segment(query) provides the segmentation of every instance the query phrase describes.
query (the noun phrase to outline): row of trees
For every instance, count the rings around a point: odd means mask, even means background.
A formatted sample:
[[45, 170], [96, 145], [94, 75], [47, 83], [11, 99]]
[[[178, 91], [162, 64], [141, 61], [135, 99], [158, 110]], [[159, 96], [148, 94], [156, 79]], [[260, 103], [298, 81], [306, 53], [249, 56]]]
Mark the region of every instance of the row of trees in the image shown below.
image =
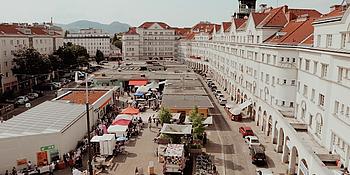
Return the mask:
[[[15, 66], [13, 68], [13, 73], [19, 75], [23, 74], [24, 75], [28, 75], [47, 74], [53, 72], [51, 71], [63, 70], [76, 69], [81, 66], [85, 66], [88, 65], [89, 59], [89, 55], [84, 47], [70, 43], [67, 43], [57, 49], [53, 54], [49, 55], [45, 55], [41, 54], [36, 50], [32, 48], [25, 49], [23, 50], [19, 50], [14, 53], [15, 58], [14, 59]], [[96, 55], [96, 62], [98, 63], [104, 60], [104, 54], [99, 50], [97, 50]]]

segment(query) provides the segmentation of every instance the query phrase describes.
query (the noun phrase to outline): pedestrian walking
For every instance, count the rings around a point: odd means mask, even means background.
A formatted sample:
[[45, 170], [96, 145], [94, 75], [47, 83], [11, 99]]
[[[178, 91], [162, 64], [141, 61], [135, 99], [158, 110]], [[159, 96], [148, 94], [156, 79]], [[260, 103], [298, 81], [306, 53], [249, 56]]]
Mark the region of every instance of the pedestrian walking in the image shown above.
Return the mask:
[[135, 171], [135, 175], [138, 175], [139, 174], [138, 169], [136, 166]]
[[17, 175], [17, 171], [15, 167], [13, 167], [11, 174], [12, 175]]
[[9, 175], [9, 174], [8, 170], [6, 170], [4, 175]]

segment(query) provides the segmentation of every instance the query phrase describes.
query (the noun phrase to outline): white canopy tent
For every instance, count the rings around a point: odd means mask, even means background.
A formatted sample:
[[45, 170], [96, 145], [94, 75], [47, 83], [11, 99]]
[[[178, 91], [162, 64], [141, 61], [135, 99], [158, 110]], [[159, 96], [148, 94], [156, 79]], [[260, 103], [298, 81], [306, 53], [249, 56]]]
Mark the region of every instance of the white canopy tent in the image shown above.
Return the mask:
[[101, 136], [94, 136], [90, 141], [90, 142], [97, 143], [101, 141], [103, 137]]
[[119, 125], [112, 125], [110, 126], [109, 126], [107, 130], [109, 134], [110, 133], [115, 133], [113, 134], [118, 133], [125, 133], [127, 131], [128, 127], [129, 126]]
[[138, 92], [143, 93], [147, 93], [148, 92], [150, 88], [146, 85], [147, 86], [141, 86], [135, 91]]
[[132, 120], [133, 118], [133, 116], [131, 115], [124, 114], [120, 114], [113, 120], [123, 120], [121, 119], [128, 120]]
[[169, 124], [164, 124], [160, 132], [163, 134], [172, 134], [183, 135], [187, 135], [192, 133], [192, 125], [185, 125]]
[[154, 81], [151, 83], [146, 85], [146, 87], [148, 87], [150, 89], [155, 89], [159, 88], [159, 84]]

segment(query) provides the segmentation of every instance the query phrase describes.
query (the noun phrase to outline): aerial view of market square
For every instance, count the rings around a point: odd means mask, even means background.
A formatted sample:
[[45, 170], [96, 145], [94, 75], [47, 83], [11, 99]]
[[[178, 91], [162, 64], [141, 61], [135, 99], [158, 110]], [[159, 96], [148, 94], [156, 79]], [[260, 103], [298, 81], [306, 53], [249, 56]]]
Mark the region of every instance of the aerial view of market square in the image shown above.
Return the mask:
[[[306, 2], [287, 0], [200, 0], [169, 0], [127, 1], [115, 0], [95, 1], [91, 0], [55, 1], [36, 0], [25, 2], [19, 7], [17, 1], [4, 2], [0, 8], [0, 108], [0, 175], [162, 175], [349, 175], [350, 153], [350, 0], [322, 0]], [[128, 21], [123, 23], [114, 20]]]

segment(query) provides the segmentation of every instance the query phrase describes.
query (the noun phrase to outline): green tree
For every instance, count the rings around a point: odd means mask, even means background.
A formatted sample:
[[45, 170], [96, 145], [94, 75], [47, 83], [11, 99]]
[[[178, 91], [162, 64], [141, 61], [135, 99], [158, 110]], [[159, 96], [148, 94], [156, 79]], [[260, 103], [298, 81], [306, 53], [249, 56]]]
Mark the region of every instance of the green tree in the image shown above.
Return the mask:
[[96, 53], [95, 59], [97, 63], [98, 64], [105, 59], [104, 56], [103, 52], [99, 50], [97, 50]]
[[196, 105], [193, 110], [191, 112], [189, 118], [192, 123], [193, 133], [194, 137], [196, 138], [200, 138], [202, 137], [205, 130], [203, 123], [204, 119], [199, 113], [198, 108]]
[[170, 123], [171, 119], [172, 119], [172, 115], [169, 110], [163, 107], [162, 107], [158, 114], [158, 116], [162, 125], [165, 123]]
[[55, 71], [62, 69], [63, 69], [63, 62], [61, 58], [57, 55], [54, 55], [52, 54], [48, 56], [48, 58], [50, 61], [52, 66], [52, 70]]
[[63, 67], [68, 68], [76, 68], [79, 66], [83, 66], [89, 63], [88, 62], [89, 55], [87, 52], [86, 48], [85, 48], [81, 46], [72, 44], [72, 43], [69, 42], [65, 44], [56, 51], [55, 51], [54, 55], [56, 55], [60, 58], [62, 59]]
[[48, 57], [41, 54], [36, 50], [32, 48], [28, 48], [30, 49], [19, 50], [14, 53], [14, 57], [13, 61], [15, 65], [12, 70], [14, 74], [23, 75], [29, 75], [46, 74], [50, 73], [52, 70], [52, 65], [50, 60]]

